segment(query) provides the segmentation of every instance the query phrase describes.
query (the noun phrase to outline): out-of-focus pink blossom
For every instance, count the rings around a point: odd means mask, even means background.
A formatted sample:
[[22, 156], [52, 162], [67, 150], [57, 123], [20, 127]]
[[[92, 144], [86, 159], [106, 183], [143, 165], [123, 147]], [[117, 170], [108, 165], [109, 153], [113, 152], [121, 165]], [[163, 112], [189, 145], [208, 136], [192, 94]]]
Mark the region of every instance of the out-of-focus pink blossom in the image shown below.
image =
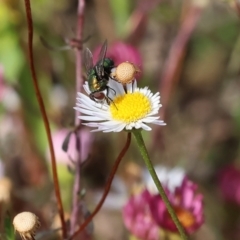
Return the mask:
[[[192, 233], [196, 231], [202, 225], [204, 221], [203, 210], [203, 195], [198, 193], [197, 192], [197, 185], [191, 181], [189, 179], [185, 178], [181, 186], [176, 188], [174, 192], [170, 192], [167, 188], [166, 193], [181, 223], [185, 229], [188, 233]], [[168, 212], [166, 208], [165, 204], [158, 193], [157, 195], [153, 195], [149, 203], [152, 215], [157, 224], [161, 227], [165, 229], [173, 232], [177, 232], [177, 229]]]
[[126, 227], [131, 233], [133, 235], [139, 239], [146, 240], [158, 240], [159, 238], [159, 229], [152, 217], [148, 203], [150, 198], [150, 193], [146, 190], [141, 193], [137, 195], [133, 195], [126, 204], [123, 209], [123, 217], [124, 223]]
[[[68, 148], [67, 152], [63, 151], [62, 146], [63, 143], [65, 139], [69, 132], [69, 130], [67, 129], [62, 129], [57, 131], [52, 135], [54, 151], [55, 151], [55, 155], [57, 163], [60, 163], [66, 165], [72, 165], [72, 163], [70, 159], [76, 160], [73, 158], [75, 157], [77, 153], [76, 144], [76, 140], [74, 134], [72, 134], [69, 141]], [[81, 133], [80, 131], [79, 133], [81, 144], [81, 160], [84, 161], [86, 160], [89, 154], [89, 151], [93, 140], [93, 136], [92, 135], [89, 131], [85, 129], [81, 129]], [[50, 158], [49, 149], [47, 152], [47, 156], [49, 160], [50, 160]]]
[[240, 204], [240, 170], [233, 166], [229, 166], [227, 167], [226, 167], [220, 172], [218, 182], [223, 198], [227, 201], [233, 202], [239, 204]]
[[[114, 62], [116, 66], [121, 63], [127, 61], [132, 63], [135, 65], [142, 71], [142, 64], [143, 64], [141, 55], [137, 49], [133, 46], [129, 44], [127, 44], [123, 42], [117, 41], [109, 46], [106, 56], [112, 59]], [[93, 53], [93, 58], [95, 64], [98, 60], [98, 57], [100, 52], [101, 46], [100, 46], [96, 48], [96, 49]]]
[[[140, 194], [135, 196], [132, 196], [126, 205], [123, 210], [123, 216], [125, 225], [132, 234], [140, 239], [159, 239], [159, 229], [164, 229], [173, 233], [178, 231], [163, 201], [158, 192], [153, 189], [152, 184], [147, 173], [143, 173], [147, 189]], [[203, 208], [203, 195], [197, 192], [198, 185], [189, 180], [183, 169], [178, 167], [171, 169], [161, 166], [156, 166], [156, 172], [164, 187], [166, 194], [174, 209], [176, 214], [187, 233], [191, 234], [201, 227], [204, 221]]]
[[0, 179], [4, 177], [5, 175], [5, 166], [2, 160], [0, 158]]

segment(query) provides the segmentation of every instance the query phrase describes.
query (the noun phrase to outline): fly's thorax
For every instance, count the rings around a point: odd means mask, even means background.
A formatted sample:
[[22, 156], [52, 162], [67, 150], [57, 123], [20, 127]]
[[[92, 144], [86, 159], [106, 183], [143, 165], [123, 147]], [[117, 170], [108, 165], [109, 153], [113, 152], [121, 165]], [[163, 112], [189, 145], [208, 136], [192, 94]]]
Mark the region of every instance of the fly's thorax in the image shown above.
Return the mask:
[[113, 60], [109, 58], [105, 58], [104, 61], [104, 65], [103, 63], [105, 72], [107, 75], [110, 75], [111, 71], [114, 67], [114, 61]]
[[[114, 61], [112, 59], [108, 58], [104, 58], [103, 63], [102, 61], [102, 66], [104, 69], [105, 75], [106, 73], [109, 74], [111, 73], [111, 69], [114, 68]], [[100, 61], [98, 62], [97, 63], [95, 67], [99, 67], [101, 65]]]
[[96, 72], [94, 68], [93, 68], [89, 70], [88, 75], [88, 76], [92, 76], [96, 75]]
[[114, 66], [114, 61], [113, 60], [109, 58], [105, 58], [103, 64], [104, 68], [113, 68]]

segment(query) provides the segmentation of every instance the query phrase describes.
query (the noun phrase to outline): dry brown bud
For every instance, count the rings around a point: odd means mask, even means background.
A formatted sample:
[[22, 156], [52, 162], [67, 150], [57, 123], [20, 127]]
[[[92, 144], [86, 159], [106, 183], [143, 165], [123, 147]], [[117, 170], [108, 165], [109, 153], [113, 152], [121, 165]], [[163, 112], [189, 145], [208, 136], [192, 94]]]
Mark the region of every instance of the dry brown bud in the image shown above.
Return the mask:
[[132, 82], [135, 78], [136, 73], [140, 72], [139, 68], [132, 63], [128, 62], [123, 62], [117, 66], [115, 70], [111, 75], [111, 77], [115, 79], [119, 82], [123, 84], [126, 84]]
[[8, 204], [10, 201], [12, 187], [12, 183], [10, 179], [5, 177], [4, 177], [0, 179], [0, 202], [2, 202]]
[[30, 212], [23, 212], [16, 215], [13, 220], [13, 224], [16, 231], [19, 232], [20, 235], [23, 240], [34, 240], [35, 232], [40, 225], [40, 223], [38, 217], [34, 214]]

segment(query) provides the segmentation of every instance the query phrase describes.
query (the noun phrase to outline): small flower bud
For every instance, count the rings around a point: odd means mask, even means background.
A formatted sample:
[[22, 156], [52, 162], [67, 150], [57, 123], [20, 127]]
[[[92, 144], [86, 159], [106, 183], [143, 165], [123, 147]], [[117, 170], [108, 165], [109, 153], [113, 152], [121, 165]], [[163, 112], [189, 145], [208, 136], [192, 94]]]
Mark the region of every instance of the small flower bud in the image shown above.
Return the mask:
[[123, 62], [117, 66], [115, 70], [111, 75], [111, 76], [119, 82], [123, 84], [126, 84], [132, 82], [135, 78], [135, 74], [139, 72], [140, 72], [139, 68], [134, 65], [133, 63], [127, 62]]
[[0, 179], [0, 202], [8, 204], [10, 201], [12, 187], [12, 183], [11, 183], [10, 179], [9, 179], [5, 177], [4, 177]]
[[18, 231], [20, 235], [23, 240], [32, 240], [34, 239], [35, 231], [39, 228], [40, 224], [38, 217], [34, 214], [30, 212], [23, 212], [16, 215], [13, 220], [13, 224], [16, 231]]

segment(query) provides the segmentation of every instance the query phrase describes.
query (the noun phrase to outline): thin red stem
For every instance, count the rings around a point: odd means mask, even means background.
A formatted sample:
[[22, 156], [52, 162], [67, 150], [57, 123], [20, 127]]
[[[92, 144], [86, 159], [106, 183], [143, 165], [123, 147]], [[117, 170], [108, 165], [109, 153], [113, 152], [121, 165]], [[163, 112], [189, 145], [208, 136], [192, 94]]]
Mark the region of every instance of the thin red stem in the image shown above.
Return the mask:
[[37, 98], [44, 124], [47, 136], [50, 151], [52, 166], [52, 170], [53, 178], [55, 193], [57, 201], [58, 209], [61, 221], [63, 239], [66, 239], [67, 235], [67, 231], [64, 218], [64, 214], [59, 185], [58, 178], [56, 163], [51, 134], [49, 123], [41, 93], [39, 89], [38, 82], [35, 70], [33, 52], [32, 42], [33, 38], [33, 29], [32, 18], [30, 1], [29, 0], [25, 0], [26, 15], [27, 19], [28, 29], [28, 44], [30, 63], [30, 68], [33, 82], [34, 88]]
[[238, 16], [239, 18], [240, 16], [240, 4], [238, 0], [235, 0], [234, 2], [235, 6]]
[[[77, 26], [76, 37], [79, 41], [81, 45], [82, 44], [83, 34], [84, 16], [85, 4], [85, 0], [79, 0], [78, 7], [78, 13]], [[76, 92], [81, 92], [83, 83], [83, 79], [82, 74], [83, 76], [82, 65], [81, 49], [82, 49], [81, 47], [79, 51], [79, 49], [76, 49]], [[75, 125], [77, 126], [80, 122], [80, 118], [79, 120], [77, 112], [76, 110], [75, 121]]]
[[101, 208], [108, 194], [111, 187], [112, 182], [119, 165], [123, 157], [128, 149], [130, 145], [131, 139], [131, 133], [129, 132], [128, 134], [126, 143], [124, 147], [120, 153], [116, 161], [115, 162], [111, 172], [108, 179], [107, 183], [105, 187], [104, 193], [101, 199], [95, 209], [91, 214], [79, 228], [69, 239], [70, 240], [74, 239], [92, 220], [93, 218], [98, 212]]

